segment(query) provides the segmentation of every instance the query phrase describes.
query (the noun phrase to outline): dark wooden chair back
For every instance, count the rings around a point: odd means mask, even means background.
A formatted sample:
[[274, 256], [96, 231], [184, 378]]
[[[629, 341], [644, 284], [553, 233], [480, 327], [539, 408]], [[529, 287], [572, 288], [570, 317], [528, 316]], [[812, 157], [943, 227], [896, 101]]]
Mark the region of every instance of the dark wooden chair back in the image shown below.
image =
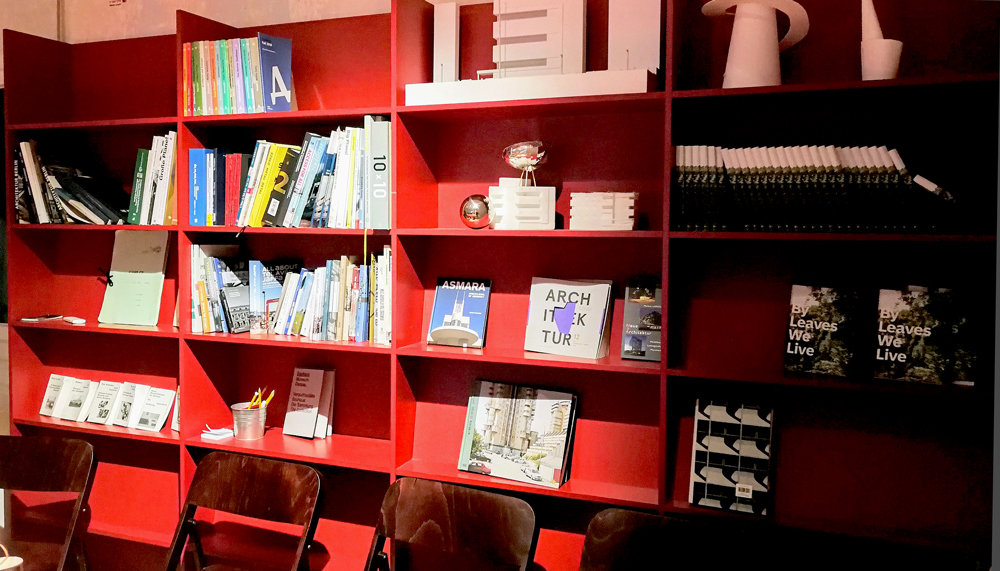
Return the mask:
[[205, 558], [201, 548], [194, 516], [197, 508], [201, 507], [262, 520], [299, 525], [304, 527], [291, 570], [309, 568], [305, 552], [314, 532], [318, 516], [317, 510], [321, 489], [319, 473], [311, 467], [264, 458], [219, 452], [212, 452], [199, 462], [178, 523], [166, 569], [172, 571], [178, 568], [187, 538], [192, 538], [199, 562], [204, 568]]
[[606, 509], [595, 516], [588, 525], [580, 567], [580, 571], [631, 571], [649, 567], [650, 557], [657, 553], [663, 556], [668, 550], [667, 545], [677, 546], [680, 550], [693, 549], [697, 539], [695, 523], [620, 509]]
[[491, 569], [524, 571], [532, 560], [537, 534], [532, 507], [522, 500], [484, 491], [437, 482], [411, 478], [404, 478], [392, 483], [384, 497], [366, 567], [366, 571], [389, 570], [388, 557], [384, 551], [385, 539], [392, 540], [394, 568], [410, 571], [447, 569], [453, 571], [464, 569], [483, 571]]
[[[65, 529], [61, 544], [61, 551], [53, 556], [58, 562], [57, 570], [62, 571], [66, 566], [71, 554], [75, 554], [76, 563], [79, 568], [87, 568], [80, 538], [86, 529], [89, 518], [87, 503], [91, 485], [96, 468], [93, 446], [84, 440], [37, 436], [0, 436], [0, 489], [33, 492], [76, 492], [77, 497], [66, 522], [55, 522], [60, 533]], [[14, 549], [18, 549], [16, 539]]]

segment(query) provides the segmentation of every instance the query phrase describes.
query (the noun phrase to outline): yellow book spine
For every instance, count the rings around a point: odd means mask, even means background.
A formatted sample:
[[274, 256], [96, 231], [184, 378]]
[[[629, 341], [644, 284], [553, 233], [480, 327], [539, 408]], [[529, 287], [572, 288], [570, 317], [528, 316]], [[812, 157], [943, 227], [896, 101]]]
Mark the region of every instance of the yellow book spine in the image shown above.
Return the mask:
[[198, 289], [198, 293], [199, 303], [201, 307], [201, 313], [203, 332], [211, 332], [210, 315], [210, 311], [208, 305], [207, 292], [204, 280], [197, 283]]
[[273, 188], [276, 171], [282, 162], [287, 151], [287, 146], [283, 145], [274, 145], [268, 157], [263, 174], [254, 199], [250, 220], [248, 225], [252, 227], [262, 227], [262, 219], [268, 199]]

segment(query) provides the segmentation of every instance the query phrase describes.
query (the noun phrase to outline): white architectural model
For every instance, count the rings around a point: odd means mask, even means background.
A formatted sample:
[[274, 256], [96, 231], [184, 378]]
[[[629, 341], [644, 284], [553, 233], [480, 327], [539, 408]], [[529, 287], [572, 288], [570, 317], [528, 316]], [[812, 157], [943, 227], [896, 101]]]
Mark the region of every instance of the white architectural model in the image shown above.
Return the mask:
[[628, 231], [635, 230], [635, 201], [638, 193], [606, 192], [590, 192], [588, 193], [571, 193], [569, 230], [605, 230]]
[[862, 67], [862, 80], [879, 80], [892, 79], [897, 76], [903, 43], [897, 40], [884, 39], [875, 9], [872, 0], [862, 0], [862, 40], [861, 45]]
[[422, 105], [648, 92], [656, 88], [656, 77], [648, 70], [657, 68], [660, 56], [659, 1], [655, 0], [655, 13], [644, 17], [638, 15], [651, 0], [612, 0], [609, 6], [609, 47], [615, 46], [614, 66], [605, 71], [586, 72], [586, 0], [493, 0], [493, 11], [496, 18], [492, 34], [496, 42], [493, 51], [494, 69], [477, 71], [478, 78], [458, 81], [459, 11], [455, 2], [435, 5], [434, 57], [432, 83], [405, 85], [406, 105]]
[[555, 226], [555, 207], [556, 187], [522, 186], [522, 179], [505, 177], [499, 179], [499, 186], [490, 186], [489, 191], [490, 207], [492, 211], [491, 218], [491, 228], [501, 230], [553, 230]]

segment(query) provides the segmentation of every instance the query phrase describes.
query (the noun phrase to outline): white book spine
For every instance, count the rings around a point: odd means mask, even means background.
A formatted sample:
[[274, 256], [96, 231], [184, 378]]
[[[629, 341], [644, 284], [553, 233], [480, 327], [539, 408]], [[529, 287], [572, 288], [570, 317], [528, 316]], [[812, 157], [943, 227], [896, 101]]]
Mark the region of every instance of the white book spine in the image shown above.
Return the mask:
[[42, 181], [38, 178], [37, 159], [29, 142], [21, 142], [20, 146], [22, 158], [24, 162], [25, 172], [28, 178], [28, 184], [37, 215], [40, 223], [51, 223], [44, 197], [44, 192], [42, 188]]
[[128, 417], [127, 428], [136, 428], [140, 421], [142, 412], [145, 406], [146, 400], [151, 388], [147, 385], [137, 384], [135, 388], [134, 397]]
[[325, 371], [323, 375], [323, 382], [314, 432], [314, 438], [326, 438], [332, 423], [332, 418], [333, 400], [335, 388], [335, 371]]
[[165, 137], [159, 136], [154, 136], [150, 152], [148, 155], [146, 177], [143, 187], [142, 202], [140, 214], [140, 220], [142, 224], [150, 224], [151, 220], [155, 194], [159, 191], [158, 187], [159, 171], [161, 163], [160, 158], [161, 154], [165, 151]]
[[154, 197], [154, 203], [152, 211], [150, 224], [155, 225], [164, 225], [168, 195], [172, 183], [171, 178], [173, 170], [174, 157], [176, 145], [176, 132], [170, 131], [164, 139], [163, 150], [158, 171], [157, 192]]

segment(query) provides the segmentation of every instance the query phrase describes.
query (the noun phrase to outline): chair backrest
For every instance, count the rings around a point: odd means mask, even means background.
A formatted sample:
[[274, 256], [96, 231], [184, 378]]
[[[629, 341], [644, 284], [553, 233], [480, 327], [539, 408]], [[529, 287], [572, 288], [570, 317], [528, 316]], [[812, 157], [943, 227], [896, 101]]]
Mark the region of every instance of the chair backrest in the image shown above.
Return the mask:
[[[696, 551], [696, 524], [686, 521], [620, 509], [606, 509], [595, 516], [588, 525], [580, 567], [580, 571], [631, 571], [649, 567], [650, 556], [658, 552], [662, 555], [668, 552], [668, 545], [676, 546], [679, 553], [691, 549]], [[698, 556], [699, 552], [691, 555]]]
[[82, 440], [37, 436], [0, 436], [0, 488], [15, 490], [47, 492], [87, 492], [94, 468], [94, 453], [92, 445]]
[[89, 516], [81, 518], [81, 513], [85, 512], [91, 485], [96, 468], [93, 446], [84, 440], [37, 436], [0, 436], [0, 489], [33, 492], [74, 492], [78, 495], [70, 512], [59, 552], [57, 569], [61, 571], [69, 560], [71, 551], [75, 551], [78, 566], [82, 560], [83, 554], [79, 537], [86, 529]]
[[532, 559], [537, 535], [534, 513], [529, 504], [522, 500], [484, 491], [437, 482], [403, 477], [389, 487], [384, 498], [369, 556], [367, 570], [377, 569], [385, 539], [392, 539], [397, 568], [415, 571], [443, 563], [449, 569], [525, 569]]
[[303, 526], [302, 532], [292, 569], [297, 569], [304, 561], [304, 553], [315, 529], [318, 516], [317, 507], [321, 490], [321, 478], [316, 470], [308, 466], [264, 458], [213, 451], [199, 462], [178, 523], [167, 566], [168, 570], [177, 568], [188, 535], [196, 532], [193, 518], [197, 507], [201, 507], [257, 519]]

